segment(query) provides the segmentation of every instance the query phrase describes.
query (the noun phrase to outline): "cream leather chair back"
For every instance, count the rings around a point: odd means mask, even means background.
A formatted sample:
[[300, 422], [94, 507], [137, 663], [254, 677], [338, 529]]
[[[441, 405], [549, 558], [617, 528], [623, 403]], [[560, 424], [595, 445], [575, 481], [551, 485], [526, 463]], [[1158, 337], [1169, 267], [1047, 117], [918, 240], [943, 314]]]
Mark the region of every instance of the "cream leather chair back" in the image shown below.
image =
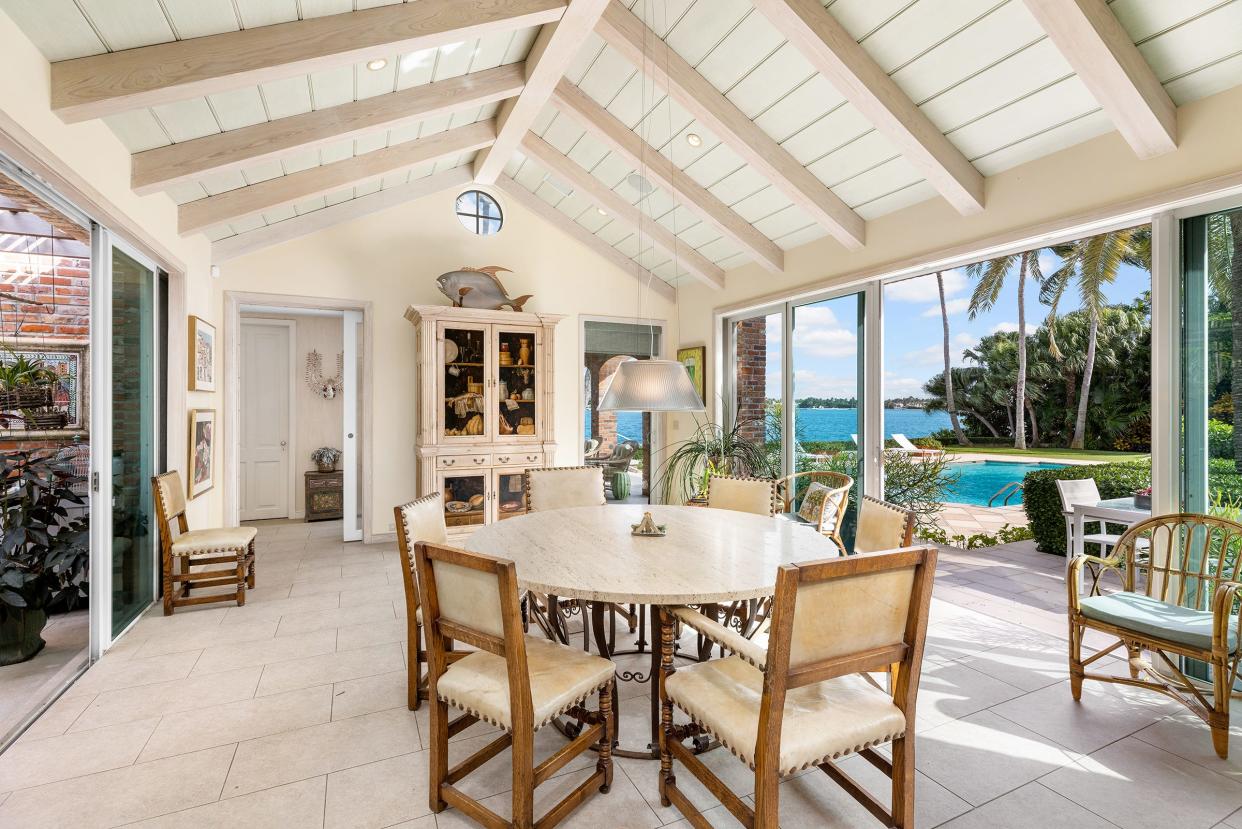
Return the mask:
[[859, 502], [859, 512], [853, 553], [878, 552], [911, 546], [916, 517], [914, 511], [868, 496], [863, 496]]
[[708, 483], [707, 507], [711, 508], [732, 510], [772, 516], [778, 511], [780, 504], [777, 494], [777, 481], [767, 479], [733, 476], [712, 476]]
[[605, 504], [605, 499], [602, 469], [597, 466], [577, 466], [528, 469], [525, 474], [525, 483], [528, 511], [537, 511], [585, 506], [599, 506]]
[[859, 573], [827, 580], [800, 584], [797, 591], [794, 613], [789, 662], [791, 668], [900, 643], [904, 640], [914, 586], [915, 563], [906, 567]]

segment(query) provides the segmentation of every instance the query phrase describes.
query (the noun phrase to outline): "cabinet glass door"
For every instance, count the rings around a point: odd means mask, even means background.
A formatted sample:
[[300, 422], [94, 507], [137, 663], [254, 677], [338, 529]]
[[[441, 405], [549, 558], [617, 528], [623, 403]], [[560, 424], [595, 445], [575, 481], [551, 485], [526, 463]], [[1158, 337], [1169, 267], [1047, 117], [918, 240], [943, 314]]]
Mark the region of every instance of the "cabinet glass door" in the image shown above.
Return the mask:
[[440, 332], [441, 393], [442, 397], [441, 428], [443, 438], [450, 441], [477, 442], [486, 438], [489, 433], [486, 422], [486, 396], [487, 373], [485, 365], [488, 345], [488, 326], [443, 325]]
[[442, 473], [440, 477], [440, 489], [444, 499], [445, 524], [448, 528], [483, 525], [486, 521], [486, 506], [488, 499], [488, 476], [486, 472], [456, 474]]
[[535, 329], [514, 329], [497, 327], [495, 339], [497, 375], [496, 432], [501, 438], [538, 439], [541, 410], [539, 375], [537, 333]]
[[495, 498], [497, 505], [496, 520], [503, 520], [525, 514], [526, 510], [526, 500], [524, 486], [524, 471], [520, 469], [514, 470], [496, 470], [495, 475]]

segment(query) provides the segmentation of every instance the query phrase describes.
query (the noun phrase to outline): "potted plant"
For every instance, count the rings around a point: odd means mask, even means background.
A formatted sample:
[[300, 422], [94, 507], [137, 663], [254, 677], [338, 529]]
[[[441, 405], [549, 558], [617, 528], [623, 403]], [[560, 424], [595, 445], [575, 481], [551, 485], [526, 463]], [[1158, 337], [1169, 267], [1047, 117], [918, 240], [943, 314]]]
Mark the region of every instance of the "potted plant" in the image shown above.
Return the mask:
[[26, 355], [15, 352], [11, 347], [3, 346], [7, 359], [0, 359], [0, 411], [30, 410], [48, 407], [52, 402], [52, 388], [60, 380], [57, 374], [38, 359], [30, 359]]
[[343, 453], [338, 449], [327, 447], [320, 447], [311, 453], [311, 458], [321, 473], [329, 473], [336, 471], [336, 465]]
[[86, 505], [86, 500], [73, 489], [85, 479], [74, 473], [71, 463], [46, 450], [13, 450], [0, 455], [0, 584], [0, 666], [29, 660], [45, 646], [40, 634], [46, 623], [48, 606], [71, 608], [87, 594], [89, 558], [88, 516], [70, 518], [68, 507]]
[[744, 435], [755, 431], [756, 421], [740, 421], [728, 430], [714, 422], [702, 422], [690, 437], [676, 445], [664, 461], [659, 476], [659, 486], [665, 503], [677, 503], [681, 501], [705, 496], [708, 481], [712, 475], [734, 475], [772, 477], [779, 477], [779, 455], [774, 456], [763, 442], [751, 440]]

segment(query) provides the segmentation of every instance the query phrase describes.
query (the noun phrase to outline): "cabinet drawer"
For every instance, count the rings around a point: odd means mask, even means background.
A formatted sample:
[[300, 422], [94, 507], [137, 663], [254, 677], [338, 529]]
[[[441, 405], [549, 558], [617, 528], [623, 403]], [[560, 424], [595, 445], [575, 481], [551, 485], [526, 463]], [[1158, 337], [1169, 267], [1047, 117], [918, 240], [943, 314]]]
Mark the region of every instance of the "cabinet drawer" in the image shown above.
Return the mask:
[[483, 453], [478, 455], [447, 455], [437, 456], [436, 465], [438, 469], [453, 470], [491, 466], [491, 456]]
[[542, 465], [543, 461], [543, 454], [539, 452], [532, 452], [518, 451], [516, 452], [503, 452], [497, 453], [493, 456], [495, 465], [515, 465], [527, 467], [534, 465]]

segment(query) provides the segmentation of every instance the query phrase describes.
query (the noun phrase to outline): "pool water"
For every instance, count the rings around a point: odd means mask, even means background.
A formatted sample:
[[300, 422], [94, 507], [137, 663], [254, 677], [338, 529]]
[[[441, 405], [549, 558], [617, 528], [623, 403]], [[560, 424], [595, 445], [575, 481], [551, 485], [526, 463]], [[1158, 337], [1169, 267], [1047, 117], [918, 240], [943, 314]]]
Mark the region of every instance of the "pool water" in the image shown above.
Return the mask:
[[[1008, 484], [1014, 482], [1021, 483], [1027, 473], [1032, 471], [1064, 468], [1064, 464], [1044, 463], [1030, 463], [986, 460], [988, 461], [951, 463], [948, 467], [948, 473], [960, 473], [960, 479], [945, 490], [945, 501], [974, 505], [987, 506], [989, 499]], [[1017, 492], [1007, 501], [1010, 506], [1022, 504], [1022, 492]], [[1003, 505], [1004, 497], [997, 498], [993, 506], [998, 507]]]

